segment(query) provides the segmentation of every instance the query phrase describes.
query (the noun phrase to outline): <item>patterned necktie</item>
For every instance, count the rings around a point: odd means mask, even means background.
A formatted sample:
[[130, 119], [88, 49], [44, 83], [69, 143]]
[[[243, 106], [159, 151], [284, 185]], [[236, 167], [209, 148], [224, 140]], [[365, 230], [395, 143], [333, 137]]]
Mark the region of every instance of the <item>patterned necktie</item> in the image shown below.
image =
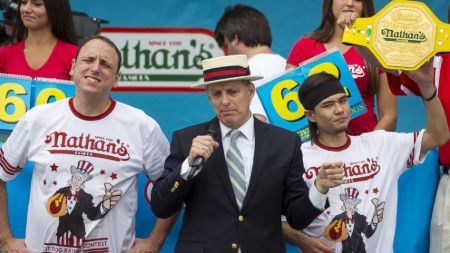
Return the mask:
[[230, 144], [226, 157], [226, 160], [229, 172], [230, 178], [235, 195], [237, 203], [240, 210], [242, 207], [242, 205], [246, 192], [245, 174], [244, 169], [243, 157], [236, 144], [236, 139], [240, 136], [241, 132], [238, 130], [232, 130], [227, 134], [231, 137]]

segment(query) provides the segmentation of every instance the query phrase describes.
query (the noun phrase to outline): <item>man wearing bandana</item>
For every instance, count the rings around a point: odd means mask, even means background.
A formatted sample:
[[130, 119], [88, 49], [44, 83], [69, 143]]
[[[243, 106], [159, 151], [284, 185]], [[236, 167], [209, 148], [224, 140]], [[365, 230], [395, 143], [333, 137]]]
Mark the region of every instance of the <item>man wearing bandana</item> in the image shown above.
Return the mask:
[[[319, 238], [332, 247], [335, 252], [345, 252], [392, 253], [396, 220], [398, 178], [406, 169], [424, 161], [426, 155], [429, 150], [445, 143], [450, 137], [442, 106], [436, 95], [436, 90], [432, 84], [431, 64], [427, 64], [417, 71], [407, 74], [418, 83], [422, 92], [423, 100], [427, 115], [427, 122], [426, 129], [411, 133], [398, 133], [381, 130], [366, 133], [359, 136], [348, 136], [346, 132], [350, 117], [350, 108], [344, 88], [335, 76], [325, 73], [314, 74], [305, 80], [298, 92], [299, 99], [305, 109], [305, 114], [308, 119], [311, 140], [302, 144], [305, 171], [303, 177], [307, 185], [311, 185], [317, 176], [317, 168], [324, 162], [328, 161], [330, 166], [342, 166], [344, 170], [343, 186], [330, 189], [327, 195], [331, 205], [302, 232], [310, 236]], [[359, 223], [371, 224], [371, 230], [356, 238], [356, 217], [353, 229], [348, 229], [343, 216], [340, 222], [336, 222], [342, 213], [343, 196], [349, 195], [349, 188], [353, 188], [354, 193], [358, 192], [359, 203], [357, 213], [367, 218], [360, 219]], [[294, 237], [298, 231], [285, 229], [285, 235]]]

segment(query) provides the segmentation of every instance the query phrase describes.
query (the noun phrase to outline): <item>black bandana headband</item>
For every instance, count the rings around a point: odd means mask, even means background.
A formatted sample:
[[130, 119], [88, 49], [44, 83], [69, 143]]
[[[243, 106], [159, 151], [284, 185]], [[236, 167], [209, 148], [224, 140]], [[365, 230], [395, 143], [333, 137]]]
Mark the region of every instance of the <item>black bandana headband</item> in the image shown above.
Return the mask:
[[326, 82], [321, 83], [314, 88], [306, 92], [299, 92], [299, 99], [301, 103], [306, 110], [313, 110], [315, 106], [328, 97], [340, 93], [345, 93], [344, 89], [340, 82], [336, 79], [334, 80], [330, 80]]

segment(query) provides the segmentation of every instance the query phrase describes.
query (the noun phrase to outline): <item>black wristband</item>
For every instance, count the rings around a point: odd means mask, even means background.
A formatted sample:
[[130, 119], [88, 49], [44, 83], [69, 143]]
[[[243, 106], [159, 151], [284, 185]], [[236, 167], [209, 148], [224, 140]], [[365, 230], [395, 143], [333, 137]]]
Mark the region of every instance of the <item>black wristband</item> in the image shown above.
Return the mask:
[[424, 98], [422, 95], [422, 99], [425, 101], [430, 101], [434, 99], [436, 97], [437, 93], [437, 89], [435, 89], [434, 93], [428, 98]]

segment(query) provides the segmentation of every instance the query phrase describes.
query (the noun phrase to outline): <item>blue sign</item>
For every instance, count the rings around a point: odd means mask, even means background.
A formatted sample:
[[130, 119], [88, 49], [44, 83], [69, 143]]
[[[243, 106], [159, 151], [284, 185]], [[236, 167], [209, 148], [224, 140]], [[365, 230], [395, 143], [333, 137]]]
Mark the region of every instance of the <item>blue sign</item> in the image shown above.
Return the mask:
[[337, 77], [343, 85], [346, 91], [351, 110], [350, 117], [354, 118], [366, 112], [367, 110], [356, 84], [341, 53], [335, 48], [307, 60], [298, 67], [276, 78], [257, 88], [257, 91], [269, 120], [273, 124], [298, 133], [303, 141], [309, 139], [308, 121], [304, 113], [304, 108], [298, 100], [298, 90], [306, 78], [313, 74], [321, 72], [327, 72]]
[[0, 144], [5, 142], [10, 133], [22, 116], [33, 107], [38, 105], [50, 103], [68, 97], [72, 97], [75, 92], [75, 86], [73, 82], [69, 81], [53, 79], [31, 79], [31, 77], [5, 74], [0, 74]]
[[12, 130], [17, 122], [31, 107], [32, 78], [31, 77], [2, 74], [0, 74], [0, 130]]
[[75, 93], [75, 84], [70, 81], [51, 79], [39, 79], [34, 80], [34, 89], [33, 104], [34, 106], [38, 105], [47, 104], [59, 100], [69, 97], [73, 97]]

